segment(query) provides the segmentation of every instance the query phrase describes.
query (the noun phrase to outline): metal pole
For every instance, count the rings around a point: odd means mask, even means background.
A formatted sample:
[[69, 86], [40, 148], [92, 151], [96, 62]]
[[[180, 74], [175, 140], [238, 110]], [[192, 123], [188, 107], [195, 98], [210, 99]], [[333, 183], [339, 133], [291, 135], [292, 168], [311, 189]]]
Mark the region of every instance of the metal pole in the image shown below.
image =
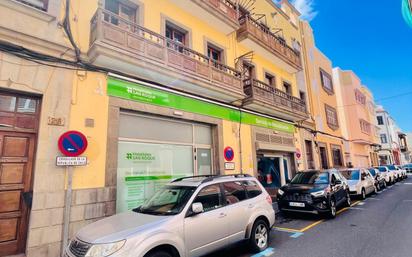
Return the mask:
[[66, 166], [67, 178], [68, 178], [67, 183], [67, 188], [65, 198], [64, 221], [63, 219], [63, 235], [62, 246], [61, 257], [65, 257], [65, 250], [68, 245], [69, 235], [70, 212], [71, 208], [72, 194], [72, 185], [73, 171], [73, 167], [71, 166]]

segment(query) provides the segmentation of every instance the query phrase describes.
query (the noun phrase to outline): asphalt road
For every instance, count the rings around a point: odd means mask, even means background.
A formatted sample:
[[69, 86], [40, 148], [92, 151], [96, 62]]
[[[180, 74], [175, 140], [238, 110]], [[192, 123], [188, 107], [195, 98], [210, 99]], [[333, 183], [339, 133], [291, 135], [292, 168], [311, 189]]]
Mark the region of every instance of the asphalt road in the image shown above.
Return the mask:
[[412, 177], [390, 187], [376, 195], [369, 196], [365, 201], [354, 201], [353, 206], [341, 210], [336, 218], [332, 220], [322, 220], [315, 216], [300, 215], [286, 218], [278, 215], [276, 224], [271, 234], [270, 248], [263, 253], [257, 254], [250, 253], [245, 242], [227, 248], [209, 255], [206, 257], [287, 257], [387, 257], [412, 257]]

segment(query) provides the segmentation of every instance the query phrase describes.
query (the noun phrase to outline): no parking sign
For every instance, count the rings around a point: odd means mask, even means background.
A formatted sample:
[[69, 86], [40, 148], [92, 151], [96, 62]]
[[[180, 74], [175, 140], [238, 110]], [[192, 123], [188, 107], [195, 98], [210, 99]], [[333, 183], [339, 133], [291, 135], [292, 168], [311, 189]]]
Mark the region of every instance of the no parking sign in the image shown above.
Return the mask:
[[58, 141], [58, 145], [60, 152], [66, 156], [72, 157], [76, 157], [82, 154], [86, 150], [88, 143], [87, 139], [86, 139], [85, 135], [78, 131], [68, 131], [61, 135]]

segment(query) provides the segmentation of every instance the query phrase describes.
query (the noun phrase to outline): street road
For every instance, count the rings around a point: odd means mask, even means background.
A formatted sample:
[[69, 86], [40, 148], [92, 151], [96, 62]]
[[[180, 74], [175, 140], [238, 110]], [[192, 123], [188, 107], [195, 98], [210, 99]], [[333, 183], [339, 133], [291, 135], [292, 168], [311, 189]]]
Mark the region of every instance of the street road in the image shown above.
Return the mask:
[[209, 255], [206, 257], [261, 257], [265, 256], [276, 257], [391, 257], [412, 257], [412, 178], [410, 178], [369, 197], [364, 202], [354, 199], [352, 207], [341, 209], [338, 216], [332, 220], [323, 220], [313, 216], [302, 215], [285, 218], [278, 214], [274, 230], [272, 230], [270, 248], [264, 252], [259, 254], [250, 253], [245, 243], [238, 244], [218, 252]]

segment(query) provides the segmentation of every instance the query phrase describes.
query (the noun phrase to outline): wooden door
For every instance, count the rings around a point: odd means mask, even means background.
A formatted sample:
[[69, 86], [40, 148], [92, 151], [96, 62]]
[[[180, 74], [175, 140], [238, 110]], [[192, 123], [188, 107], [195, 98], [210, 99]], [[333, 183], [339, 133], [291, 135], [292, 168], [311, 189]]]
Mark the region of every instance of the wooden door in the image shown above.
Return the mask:
[[35, 146], [35, 134], [31, 133], [22, 133], [16, 132], [0, 131], [0, 256], [4, 256], [14, 254], [23, 253], [25, 249], [29, 213], [31, 202], [31, 197], [33, 161]]

